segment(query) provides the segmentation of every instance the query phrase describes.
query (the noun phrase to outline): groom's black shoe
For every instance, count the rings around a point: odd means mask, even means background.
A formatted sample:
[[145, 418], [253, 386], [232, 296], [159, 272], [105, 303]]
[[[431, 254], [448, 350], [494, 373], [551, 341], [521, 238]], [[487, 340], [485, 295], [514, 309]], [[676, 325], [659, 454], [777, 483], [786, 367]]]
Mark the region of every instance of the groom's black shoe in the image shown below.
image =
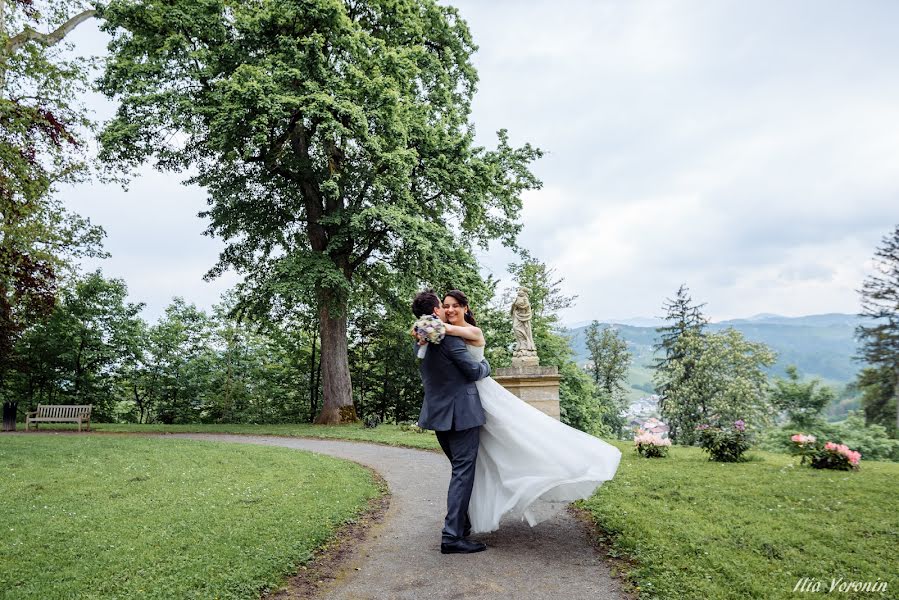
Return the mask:
[[445, 542], [441, 544], [441, 554], [462, 553], [473, 553], [482, 551], [486, 549], [486, 545], [484, 543], [463, 539], [450, 542]]

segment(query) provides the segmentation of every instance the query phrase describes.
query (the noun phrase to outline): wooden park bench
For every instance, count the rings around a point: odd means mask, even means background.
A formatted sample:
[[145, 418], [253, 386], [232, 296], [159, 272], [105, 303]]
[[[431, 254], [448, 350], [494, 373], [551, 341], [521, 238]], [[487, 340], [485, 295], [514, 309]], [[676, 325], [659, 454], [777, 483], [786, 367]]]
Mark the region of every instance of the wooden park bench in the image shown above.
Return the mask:
[[34, 423], [36, 430], [39, 422], [77, 422], [79, 427], [80, 432], [82, 421], [87, 421], [87, 430], [90, 431], [90, 416], [93, 405], [43, 405], [39, 404], [37, 410], [26, 413], [26, 432], [29, 428], [30, 424]]

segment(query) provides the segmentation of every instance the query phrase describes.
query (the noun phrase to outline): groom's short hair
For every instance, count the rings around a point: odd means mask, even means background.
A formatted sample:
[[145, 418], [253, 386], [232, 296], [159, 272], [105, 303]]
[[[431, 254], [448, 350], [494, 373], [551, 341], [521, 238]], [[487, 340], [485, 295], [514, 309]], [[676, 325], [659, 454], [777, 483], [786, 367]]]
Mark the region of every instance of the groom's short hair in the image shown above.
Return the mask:
[[412, 312], [416, 318], [420, 317], [424, 315], [433, 314], [435, 308], [439, 307], [441, 303], [439, 298], [434, 291], [429, 289], [421, 292], [417, 294], [412, 303]]

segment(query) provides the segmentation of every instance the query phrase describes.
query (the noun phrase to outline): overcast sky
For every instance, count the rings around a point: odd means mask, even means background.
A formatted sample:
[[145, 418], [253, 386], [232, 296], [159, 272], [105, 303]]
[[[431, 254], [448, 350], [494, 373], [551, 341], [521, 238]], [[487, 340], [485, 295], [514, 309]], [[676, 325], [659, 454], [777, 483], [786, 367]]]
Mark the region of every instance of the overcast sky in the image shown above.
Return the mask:
[[[566, 322], [660, 315], [663, 302], [684, 282], [714, 321], [763, 313], [790, 315], [858, 311], [858, 290], [879, 242], [899, 221], [899, 76], [899, 2], [795, 0], [588, 1], [456, 0], [480, 48], [474, 59], [480, 78], [473, 113], [480, 143], [493, 147], [497, 128], [508, 128], [513, 143], [531, 142], [548, 152], [533, 168], [545, 186], [525, 196], [521, 243], [565, 278], [564, 290], [579, 299], [563, 316]], [[107, 230], [105, 275], [125, 278], [133, 301], [147, 302], [146, 317], [154, 320], [176, 294], [207, 308], [237, 280], [232, 274], [206, 284], [200, 277], [215, 261], [222, 242], [201, 236], [205, 225], [195, 214], [205, 207], [205, 192], [148, 170], [125, 191], [95, 184], [62, 190], [67, 205]], [[484, 270], [502, 278], [511, 255], [500, 247], [478, 255]], [[101, 53], [105, 36], [91, 23], [72, 34], [78, 47]], [[100, 118], [108, 116], [113, 108], [100, 98], [90, 99]]]

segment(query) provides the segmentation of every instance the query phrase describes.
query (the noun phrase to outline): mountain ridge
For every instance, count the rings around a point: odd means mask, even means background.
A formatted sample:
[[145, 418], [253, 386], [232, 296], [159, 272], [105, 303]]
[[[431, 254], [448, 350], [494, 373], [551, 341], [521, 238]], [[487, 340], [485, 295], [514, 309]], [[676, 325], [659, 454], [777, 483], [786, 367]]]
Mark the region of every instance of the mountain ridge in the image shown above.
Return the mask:
[[[707, 324], [708, 331], [718, 331], [731, 327], [741, 332], [747, 340], [764, 343], [777, 353], [777, 362], [765, 371], [771, 376], [785, 376], [787, 365], [796, 365], [803, 379], [818, 377], [829, 385], [843, 386], [853, 380], [863, 365], [854, 358], [859, 350], [855, 334], [856, 327], [867, 319], [854, 314], [828, 313], [790, 317], [768, 313], [762, 313], [748, 318], [731, 319]], [[599, 322], [602, 328], [614, 327], [626, 342], [633, 356], [633, 365], [627, 381], [635, 392], [651, 393], [651, 366], [659, 357], [653, 349], [659, 335], [655, 327], [638, 326], [619, 323]], [[567, 330], [577, 363], [582, 365], [590, 359], [584, 342], [587, 325]]]

